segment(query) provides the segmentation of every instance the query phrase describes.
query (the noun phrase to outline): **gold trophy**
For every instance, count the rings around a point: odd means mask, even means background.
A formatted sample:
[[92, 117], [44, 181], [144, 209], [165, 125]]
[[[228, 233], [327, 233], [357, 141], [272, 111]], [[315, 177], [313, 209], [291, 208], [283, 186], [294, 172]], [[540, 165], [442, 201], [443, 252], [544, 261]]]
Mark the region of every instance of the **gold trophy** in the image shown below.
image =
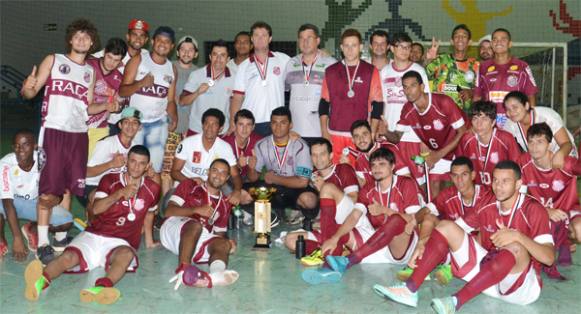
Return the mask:
[[254, 206], [254, 233], [256, 233], [256, 239], [254, 248], [270, 248], [271, 240], [270, 241], [271, 223], [271, 205], [270, 200], [273, 194], [276, 192], [276, 188], [258, 187], [260, 188], [250, 188], [249, 193], [255, 201]]

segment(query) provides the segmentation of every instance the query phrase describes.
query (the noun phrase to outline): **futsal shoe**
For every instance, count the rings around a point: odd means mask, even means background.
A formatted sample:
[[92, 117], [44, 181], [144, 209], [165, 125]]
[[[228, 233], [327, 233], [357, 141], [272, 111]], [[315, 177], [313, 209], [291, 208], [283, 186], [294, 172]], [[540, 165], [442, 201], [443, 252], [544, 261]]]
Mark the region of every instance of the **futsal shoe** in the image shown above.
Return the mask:
[[80, 291], [80, 301], [85, 303], [96, 302], [100, 304], [107, 305], [115, 303], [119, 299], [121, 294], [119, 290], [113, 287], [108, 287], [96, 286], [91, 288], [87, 288]]
[[322, 252], [320, 248], [315, 250], [310, 254], [301, 258], [301, 264], [305, 266], [311, 267], [312, 266], [319, 266], [324, 264], [324, 260]]
[[38, 247], [38, 235], [36, 231], [31, 222], [28, 222], [21, 227], [21, 231], [27, 243], [28, 249], [32, 252], [36, 251]]
[[45, 245], [40, 247], [36, 250], [36, 254], [37, 258], [41, 261], [43, 265], [48, 265], [55, 257], [55, 251], [51, 245]]
[[443, 298], [438, 298], [432, 299], [431, 304], [431, 306], [435, 313], [440, 314], [449, 314], [456, 313], [456, 307], [454, 303], [453, 297], [447, 297]]
[[347, 257], [343, 256], [329, 256], [331, 255], [325, 257], [326, 261], [333, 270], [342, 273], [340, 274], [344, 274], [349, 264], [349, 260]]
[[434, 272], [434, 276], [435, 276], [438, 283], [445, 286], [449, 284], [453, 277], [450, 264], [441, 264], [436, 267], [436, 268]]
[[419, 297], [417, 292], [411, 292], [407, 287], [405, 283], [400, 283], [390, 287], [386, 287], [381, 285], [374, 285], [373, 289], [379, 296], [385, 297], [398, 303], [406, 305], [412, 307], [417, 307]]
[[340, 281], [342, 277], [341, 273], [327, 268], [322, 268], [320, 269], [308, 269], [302, 272], [301, 276], [304, 281], [312, 285], [316, 285], [328, 283], [336, 283]]
[[30, 301], [37, 301], [42, 291], [48, 286], [50, 282], [43, 276], [43, 268], [42, 263], [38, 260], [34, 260], [27, 265], [24, 273], [25, 281], [25, 290], [24, 294], [26, 299]]
[[9, 249], [6, 241], [5, 240], [1, 240], [3, 241], [0, 241], [0, 259], [5, 255], [8, 253]]

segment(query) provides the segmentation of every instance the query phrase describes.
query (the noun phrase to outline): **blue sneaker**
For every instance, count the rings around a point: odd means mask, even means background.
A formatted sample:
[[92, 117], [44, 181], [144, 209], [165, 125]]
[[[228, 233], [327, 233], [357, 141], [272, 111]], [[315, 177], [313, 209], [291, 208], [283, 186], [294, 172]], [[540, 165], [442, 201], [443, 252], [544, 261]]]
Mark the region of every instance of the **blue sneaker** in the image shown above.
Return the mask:
[[344, 256], [326, 256], [326, 261], [333, 270], [341, 273], [342, 275], [347, 269], [347, 265], [348, 267], [349, 262], [348, 258]]
[[322, 268], [320, 269], [308, 269], [302, 272], [301, 276], [303, 280], [312, 285], [316, 285], [326, 283], [336, 283], [340, 281], [342, 277], [342, 273], [326, 268]]
[[374, 285], [373, 290], [379, 295], [387, 298], [399, 303], [412, 307], [417, 307], [419, 297], [417, 292], [411, 292], [407, 287], [405, 283], [400, 283], [390, 287], [386, 287], [381, 285]]
[[444, 298], [438, 298], [432, 299], [431, 304], [432, 309], [437, 313], [440, 314], [451, 314], [456, 312], [456, 306], [453, 297], [446, 297]]

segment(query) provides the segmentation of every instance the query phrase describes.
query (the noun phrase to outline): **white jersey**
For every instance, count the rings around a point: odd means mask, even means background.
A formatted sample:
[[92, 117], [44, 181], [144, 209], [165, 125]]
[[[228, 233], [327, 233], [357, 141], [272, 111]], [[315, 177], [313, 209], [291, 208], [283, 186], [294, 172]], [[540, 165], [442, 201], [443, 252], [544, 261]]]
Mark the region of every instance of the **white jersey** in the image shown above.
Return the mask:
[[[229, 68], [226, 67], [223, 74], [219, 78], [213, 79], [211, 74], [210, 65], [208, 65], [191, 73], [184, 87], [183, 93], [194, 93], [202, 83], [213, 84], [206, 92], [198, 96], [191, 105], [191, 110], [189, 118], [189, 129], [197, 133], [202, 133], [202, 116], [205, 111], [211, 108], [217, 109], [223, 112], [226, 118], [225, 121], [229, 121], [229, 115], [230, 99], [232, 95], [232, 90], [234, 83], [234, 78], [231, 74]], [[223, 134], [228, 130], [224, 127], [221, 134]]]
[[[111, 161], [114, 157], [114, 155], [119, 153], [127, 156], [128, 152], [132, 145], [130, 145], [127, 147], [122, 144], [119, 138], [119, 135], [114, 135], [105, 138], [97, 142], [92, 156], [87, 165], [88, 167], [92, 167]], [[125, 165], [124, 167], [110, 169], [97, 176], [91, 177], [86, 177], [86, 185], [93, 186], [98, 186], [99, 182], [104, 175], [111, 173], [120, 173], [125, 169]]]
[[198, 134], [186, 138], [177, 146], [175, 157], [185, 161], [185, 163], [181, 171], [182, 174], [188, 178], [200, 178], [205, 181], [207, 178], [208, 170], [212, 162], [216, 159], [221, 158], [226, 160], [230, 166], [236, 166], [237, 162], [231, 147], [229, 144], [220, 138], [217, 137], [213, 145], [208, 151], [204, 148], [202, 140], [203, 134]]
[[151, 123], [165, 118], [168, 101], [168, 95], [170, 86], [175, 79], [172, 63], [168, 60], [162, 65], [155, 63], [152, 59], [150, 54], [141, 54], [141, 61], [138, 67], [135, 81], [140, 80], [148, 74], [154, 75], [154, 84], [150, 87], [143, 87], [131, 96], [129, 105], [141, 111], [143, 115], [141, 123]]
[[15, 154], [13, 153], [8, 154], [0, 160], [0, 174], [1, 178], [0, 185], [0, 199], [6, 199], [23, 198], [25, 200], [38, 198], [39, 180], [40, 176], [36, 162], [38, 154], [35, 150], [33, 157], [34, 157], [35, 163], [29, 171], [24, 171], [19, 166]]
[[290, 57], [283, 53], [269, 51], [267, 60], [262, 65], [266, 70], [260, 70], [262, 64], [257, 61], [253, 54], [239, 65], [235, 80], [234, 89], [233, 93], [244, 95], [244, 100], [240, 109], [248, 109], [253, 113], [256, 123], [260, 123], [269, 122], [272, 110], [278, 107], [284, 106], [284, 73], [287, 63]]
[[233, 77], [236, 77], [236, 74], [238, 70], [239, 65], [236, 64], [235, 59], [234, 57], [227, 62], [227, 67], [229, 68], [230, 72]]
[[42, 127], [73, 133], [83, 133], [88, 131], [87, 121], [88, 119], [88, 97], [89, 89], [94, 79], [94, 70], [88, 63], [80, 64], [76, 63], [63, 54], [55, 54], [53, 64], [45, 88], [44, 97], [42, 105]]
[[302, 54], [293, 57], [287, 64], [285, 72], [285, 90], [290, 92], [290, 102], [289, 106], [293, 119], [293, 130], [303, 137], [321, 137], [321, 129], [318, 109], [321, 96], [322, 85], [326, 68], [331, 65], [337, 62], [335, 58], [322, 56], [319, 52], [316, 58], [314, 64], [308, 66], [303, 64], [302, 59]]
[[[531, 125], [538, 123], [546, 123], [550, 128], [554, 136], [562, 127], [566, 132], [568, 137], [571, 142], [573, 147], [569, 155], [570, 157], [578, 158], [578, 152], [575, 145], [575, 141], [571, 133], [566, 128], [562, 119], [558, 113], [552, 109], [548, 107], [537, 106], [530, 111], [529, 117], [532, 121]], [[518, 124], [509, 119], [505, 122], [503, 129], [514, 135], [519, 145], [525, 152], [528, 151], [526, 135]], [[551, 142], [549, 148], [553, 153], [558, 151], [560, 148], [554, 137]]]
[[[412, 63], [408, 68], [399, 70], [395, 68], [395, 63], [393, 60], [379, 72], [380, 74], [384, 104], [384, 117], [387, 121], [388, 125], [388, 130], [395, 131], [397, 123], [400, 119], [402, 109], [407, 100], [407, 99], [403, 91], [402, 78], [405, 73], [412, 70], [420, 73], [425, 86], [424, 91], [430, 93], [427, 75], [423, 67], [416, 63]], [[401, 140], [405, 142], [420, 142], [419, 138], [413, 132], [406, 132], [403, 135]]]

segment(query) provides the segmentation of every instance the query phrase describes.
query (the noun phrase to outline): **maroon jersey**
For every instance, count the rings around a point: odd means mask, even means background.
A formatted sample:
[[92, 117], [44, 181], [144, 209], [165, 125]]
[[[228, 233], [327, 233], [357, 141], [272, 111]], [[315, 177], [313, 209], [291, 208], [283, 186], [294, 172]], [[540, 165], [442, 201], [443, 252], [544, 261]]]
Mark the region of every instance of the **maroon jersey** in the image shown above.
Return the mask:
[[392, 187], [386, 191], [381, 191], [376, 181], [369, 181], [358, 194], [358, 198], [355, 207], [365, 213], [374, 228], [376, 229], [384, 224], [387, 219], [387, 215], [379, 215], [375, 216], [368, 212], [367, 207], [374, 202], [380, 204], [400, 213], [414, 214], [421, 209], [419, 198], [420, 192], [415, 181], [408, 177], [393, 175]]
[[176, 189], [175, 193], [171, 196], [170, 201], [175, 202], [178, 206], [190, 208], [202, 206], [208, 204], [213, 208], [213, 214], [208, 217], [194, 214], [190, 217], [198, 221], [210, 232], [226, 232], [231, 209], [231, 205], [228, 201], [227, 197], [223, 196], [221, 191], [219, 197], [209, 196], [205, 184], [199, 185], [191, 178], [180, 183]]
[[458, 155], [467, 157], [471, 159], [475, 170], [478, 175], [476, 178], [476, 183], [490, 186], [492, 181], [492, 173], [496, 164], [500, 161], [514, 159], [521, 154], [520, 148], [516, 142], [514, 136], [506, 131], [494, 128], [489, 143], [481, 143], [476, 134], [472, 131], [466, 132], [461, 139], [458, 148]]
[[[88, 59], [86, 62], [93, 67], [95, 74], [95, 83], [93, 93], [93, 103], [99, 104], [106, 103], [110, 103], [117, 100], [117, 93], [124, 75], [117, 69], [115, 69], [108, 74], [104, 74], [100, 64], [101, 58], [95, 58], [93, 59]], [[109, 111], [105, 110], [104, 111], [93, 115], [90, 115], [87, 123], [90, 128], [100, 128], [107, 127], [107, 119], [109, 115]]]
[[493, 102], [497, 105], [497, 114], [504, 114], [505, 110], [503, 104], [504, 97], [511, 91], [520, 91], [528, 95], [532, 95], [536, 94], [538, 90], [531, 69], [527, 63], [513, 56], [508, 63], [501, 65], [495, 64], [493, 59], [485, 61], [480, 64], [479, 77], [476, 83], [476, 87], [474, 90], [474, 96], [478, 96], [485, 100]]
[[[465, 125], [465, 120], [461, 111], [455, 103], [452, 98], [443, 94], [429, 93], [429, 104], [427, 108], [424, 112], [420, 113], [413, 103], [407, 101], [402, 110], [401, 117], [396, 130], [401, 132], [414, 131], [419, 138], [432, 150], [440, 150], [451, 142], [456, 134], [456, 130]], [[453, 159], [454, 154], [453, 150], [443, 158], [450, 160]]]
[[[129, 200], [121, 199], [114, 203], [104, 212], [96, 216], [91, 220], [89, 225], [85, 231], [107, 237], [120, 238], [125, 240], [135, 249], [139, 248], [144, 220], [148, 211], [154, 211], [157, 207], [160, 196], [160, 186], [149, 178], [143, 177], [141, 184], [135, 197]], [[105, 175], [100, 181], [95, 195], [95, 199], [99, 199], [107, 197], [119, 190], [123, 189], [127, 184], [124, 177], [124, 172], [120, 173], [113, 173]]]
[[544, 207], [559, 209], [568, 212], [581, 210], [577, 190], [577, 178], [572, 172], [577, 160], [571, 157], [566, 157], [563, 169], [542, 169], [535, 165], [530, 155], [526, 153], [517, 160], [521, 168], [523, 185], [527, 185], [527, 192], [538, 200]]
[[470, 204], [465, 204], [459, 192], [455, 186], [449, 187], [440, 192], [436, 198], [426, 206], [435, 214], [437, 213], [440, 219], [453, 220], [463, 217], [477, 210], [490, 203], [495, 201], [495, 197], [490, 188], [477, 184], [476, 184], [473, 198]]
[[[345, 193], [357, 192], [359, 189], [358, 182], [355, 171], [350, 165], [346, 164], [338, 164], [332, 166], [332, 171], [325, 177], [323, 177], [324, 181], [335, 185]], [[320, 175], [318, 170], [313, 173]]]
[[376, 150], [381, 147], [389, 149], [395, 156], [395, 160], [394, 173], [401, 175], [409, 174], [411, 167], [408, 165], [413, 162], [404, 158], [398, 146], [392, 143], [385, 141], [381, 142], [375, 142], [372, 148], [366, 153], [359, 151], [348, 146], [349, 154], [355, 158], [355, 171], [359, 177], [365, 179], [366, 182], [373, 182], [374, 180], [371, 173], [371, 168], [369, 160], [369, 156]]
[[[248, 141], [245, 147], [241, 148], [236, 145], [235, 138], [235, 134], [233, 133], [227, 136], [223, 137], [223, 140], [227, 142], [231, 147], [235, 155], [237, 162], [240, 157], [245, 157], [252, 156], [252, 151], [255, 145], [262, 137], [256, 133], [252, 132], [249, 137]], [[246, 176], [248, 169], [248, 165], [243, 167], [239, 167], [240, 175], [244, 177]]]

